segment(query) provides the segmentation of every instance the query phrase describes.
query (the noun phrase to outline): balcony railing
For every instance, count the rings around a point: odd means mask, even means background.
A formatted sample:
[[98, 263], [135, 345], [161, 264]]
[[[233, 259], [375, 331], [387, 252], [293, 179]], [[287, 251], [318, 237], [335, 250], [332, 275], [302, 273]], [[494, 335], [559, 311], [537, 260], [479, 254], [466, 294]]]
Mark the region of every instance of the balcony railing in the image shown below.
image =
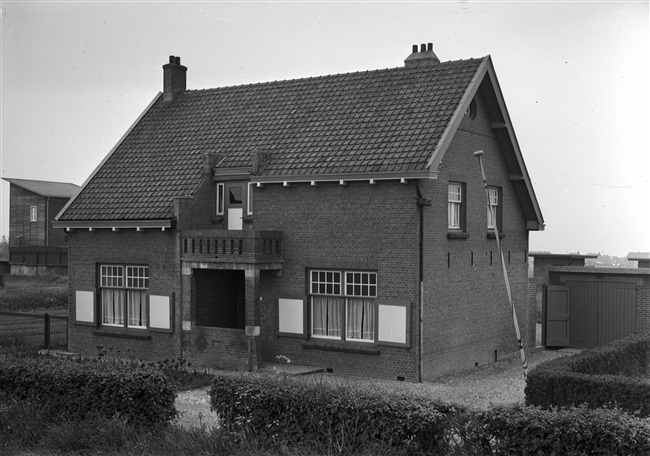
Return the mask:
[[184, 230], [181, 235], [181, 248], [183, 260], [217, 262], [254, 263], [277, 263], [282, 262], [282, 231], [224, 230]]

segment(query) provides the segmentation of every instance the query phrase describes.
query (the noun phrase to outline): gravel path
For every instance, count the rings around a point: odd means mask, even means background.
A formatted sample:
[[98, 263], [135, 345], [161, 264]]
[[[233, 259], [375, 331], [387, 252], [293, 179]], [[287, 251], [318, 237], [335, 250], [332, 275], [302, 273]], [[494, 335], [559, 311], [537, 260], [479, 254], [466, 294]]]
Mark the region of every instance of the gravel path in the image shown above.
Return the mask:
[[[470, 371], [440, 378], [435, 381], [418, 384], [392, 382], [396, 387], [405, 388], [411, 388], [424, 393], [432, 397], [478, 409], [485, 410], [495, 405], [504, 405], [524, 402], [524, 391], [525, 383], [519, 355], [496, 363], [479, 367]], [[179, 412], [177, 424], [185, 428], [205, 426], [209, 429], [218, 426], [218, 415], [210, 411], [207, 388], [203, 388], [179, 393], [176, 402], [176, 407]], [[528, 371], [539, 363], [555, 358], [572, 354], [571, 352], [540, 349], [527, 354]], [[376, 383], [384, 383], [380, 380], [371, 380]], [[358, 379], [352, 379], [356, 381], [365, 381]]]

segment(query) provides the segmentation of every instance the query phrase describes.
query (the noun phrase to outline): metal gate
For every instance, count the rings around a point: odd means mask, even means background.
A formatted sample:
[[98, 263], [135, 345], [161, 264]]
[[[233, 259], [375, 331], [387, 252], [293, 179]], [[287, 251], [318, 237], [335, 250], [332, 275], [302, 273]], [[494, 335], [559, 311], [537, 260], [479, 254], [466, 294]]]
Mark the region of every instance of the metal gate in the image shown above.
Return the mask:
[[626, 282], [592, 281], [567, 281], [565, 286], [548, 286], [547, 291], [546, 316], [546, 346], [581, 348], [591, 348], [600, 346], [625, 337], [634, 331], [636, 320], [636, 287], [634, 283]]

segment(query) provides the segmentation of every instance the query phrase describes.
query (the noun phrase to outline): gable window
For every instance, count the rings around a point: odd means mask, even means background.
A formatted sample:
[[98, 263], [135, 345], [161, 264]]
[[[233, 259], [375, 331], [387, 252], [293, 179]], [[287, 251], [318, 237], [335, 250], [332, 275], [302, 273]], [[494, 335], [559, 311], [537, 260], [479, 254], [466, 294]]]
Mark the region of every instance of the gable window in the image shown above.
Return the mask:
[[501, 213], [500, 206], [500, 190], [495, 187], [489, 187], [488, 190], [489, 205], [487, 208], [487, 226], [488, 230], [494, 230], [496, 226], [500, 231], [501, 227], [501, 221], [500, 217]]
[[37, 206], [30, 206], [30, 222], [37, 222], [37, 218], [38, 210]]
[[312, 270], [310, 274], [310, 294], [312, 310], [312, 337], [365, 342], [375, 342], [375, 320], [377, 289], [377, 277], [376, 272], [352, 271]]
[[147, 314], [146, 310], [147, 292], [149, 288], [149, 266], [114, 265], [100, 265], [100, 281], [102, 316], [102, 324], [109, 326], [116, 326], [134, 328], [147, 328]]
[[465, 197], [464, 185], [460, 183], [450, 183], [448, 186], [448, 228], [451, 230], [456, 230], [465, 231], [465, 223], [464, 216], [465, 208], [464, 195]]

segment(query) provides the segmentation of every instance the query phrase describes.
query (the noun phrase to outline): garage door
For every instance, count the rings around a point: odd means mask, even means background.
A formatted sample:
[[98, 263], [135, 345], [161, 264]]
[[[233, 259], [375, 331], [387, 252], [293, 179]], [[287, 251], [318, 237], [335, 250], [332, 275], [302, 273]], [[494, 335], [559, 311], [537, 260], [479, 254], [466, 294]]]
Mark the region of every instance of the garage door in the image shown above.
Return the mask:
[[567, 285], [570, 291], [569, 308], [570, 329], [569, 346], [573, 348], [591, 348], [601, 346], [615, 340], [621, 339], [633, 332], [635, 327], [635, 310], [636, 290], [635, 283], [599, 281], [567, 281]]

